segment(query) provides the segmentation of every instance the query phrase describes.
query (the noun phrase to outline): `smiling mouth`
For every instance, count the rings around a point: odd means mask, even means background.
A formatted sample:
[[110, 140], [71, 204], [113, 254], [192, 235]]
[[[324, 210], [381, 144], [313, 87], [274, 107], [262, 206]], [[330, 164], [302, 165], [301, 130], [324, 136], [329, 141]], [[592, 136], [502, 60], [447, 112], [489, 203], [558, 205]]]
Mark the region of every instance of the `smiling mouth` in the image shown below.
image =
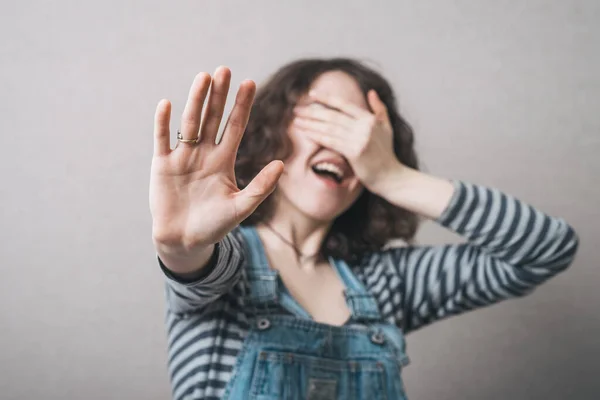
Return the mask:
[[312, 166], [313, 172], [319, 176], [324, 178], [329, 179], [339, 184], [343, 181], [344, 177], [344, 172], [341, 168], [334, 164], [327, 162], [321, 162]]

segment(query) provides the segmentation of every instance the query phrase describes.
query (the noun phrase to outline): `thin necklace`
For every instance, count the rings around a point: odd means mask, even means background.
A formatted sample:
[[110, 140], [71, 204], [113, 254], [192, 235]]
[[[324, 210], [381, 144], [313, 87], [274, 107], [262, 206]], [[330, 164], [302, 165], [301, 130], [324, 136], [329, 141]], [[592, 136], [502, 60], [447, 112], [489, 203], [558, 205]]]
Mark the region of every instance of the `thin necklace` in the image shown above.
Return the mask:
[[307, 255], [300, 251], [295, 245], [276, 230], [269, 224], [265, 222], [262, 223], [283, 242], [294, 250], [295, 253], [299, 262], [302, 263], [315, 258], [319, 256], [321, 252], [320, 250], [312, 254]]

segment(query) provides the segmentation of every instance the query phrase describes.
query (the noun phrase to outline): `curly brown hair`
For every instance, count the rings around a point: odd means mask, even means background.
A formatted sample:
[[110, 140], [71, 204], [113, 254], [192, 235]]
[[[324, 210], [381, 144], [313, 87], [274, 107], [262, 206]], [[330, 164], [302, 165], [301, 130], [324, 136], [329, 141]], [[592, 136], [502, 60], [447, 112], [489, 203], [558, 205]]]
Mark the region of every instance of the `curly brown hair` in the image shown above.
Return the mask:
[[[258, 89], [245, 133], [239, 147], [235, 167], [236, 179], [240, 188], [244, 188], [269, 161], [277, 159], [284, 160], [292, 153], [292, 145], [286, 131], [293, 117], [293, 109], [299, 99], [307, 93], [312, 83], [322, 74], [329, 71], [342, 71], [356, 80], [365, 97], [370, 89], [374, 89], [387, 107], [393, 131], [393, 142], [395, 154], [401, 163], [413, 169], [418, 169], [418, 160], [415, 152], [412, 128], [398, 112], [395, 97], [389, 83], [378, 73], [356, 60], [345, 58], [327, 59], [303, 59], [292, 62], [279, 69]], [[419, 221], [417, 215], [394, 205], [365, 189], [354, 204], [334, 221], [323, 244], [322, 254], [354, 262], [369, 252], [381, 250], [391, 239], [402, 239], [410, 244], [416, 233]], [[242, 225], [255, 225], [270, 218], [275, 198], [271, 194]]]

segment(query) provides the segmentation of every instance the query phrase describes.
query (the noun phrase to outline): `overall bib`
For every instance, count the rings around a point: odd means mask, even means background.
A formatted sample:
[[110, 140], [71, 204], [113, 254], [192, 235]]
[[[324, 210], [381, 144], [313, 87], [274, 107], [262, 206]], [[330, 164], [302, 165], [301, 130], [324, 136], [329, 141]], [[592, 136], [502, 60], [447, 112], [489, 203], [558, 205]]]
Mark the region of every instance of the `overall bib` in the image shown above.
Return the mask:
[[[246, 301], [251, 309], [250, 326], [242, 348], [239, 353], [233, 375], [226, 388], [224, 398], [236, 400], [245, 399], [268, 400], [282, 399], [289, 400], [353, 400], [406, 399], [401, 376], [401, 369], [408, 364], [403, 335], [399, 328], [383, 321], [374, 298], [354, 275], [346, 263], [340, 260], [329, 259], [347, 288], [344, 293], [351, 315], [349, 321], [343, 326], [339, 327], [315, 322], [285, 289], [276, 272], [270, 268], [261, 242], [254, 228], [245, 226], [241, 230], [250, 251], [246, 274], [250, 290]], [[282, 307], [293, 315], [281, 315], [277, 310]]]

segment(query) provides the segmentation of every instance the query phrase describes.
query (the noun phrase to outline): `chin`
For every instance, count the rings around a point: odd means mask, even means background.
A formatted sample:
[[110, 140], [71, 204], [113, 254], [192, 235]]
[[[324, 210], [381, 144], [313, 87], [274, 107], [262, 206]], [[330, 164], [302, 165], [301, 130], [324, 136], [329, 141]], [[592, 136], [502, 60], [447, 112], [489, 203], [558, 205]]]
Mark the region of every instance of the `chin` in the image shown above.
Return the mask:
[[332, 182], [328, 179], [322, 179], [310, 171], [306, 174], [284, 175], [279, 182], [278, 189], [281, 211], [297, 212], [314, 221], [331, 222], [352, 206], [364, 189], [358, 180], [354, 177], [350, 177], [341, 183]]
[[309, 207], [304, 207], [300, 208], [300, 211], [309, 218], [316, 221], [319, 221], [328, 223], [334, 220], [345, 211], [346, 211], [348, 207], [340, 208], [327, 207], [319, 206], [311, 206]]

